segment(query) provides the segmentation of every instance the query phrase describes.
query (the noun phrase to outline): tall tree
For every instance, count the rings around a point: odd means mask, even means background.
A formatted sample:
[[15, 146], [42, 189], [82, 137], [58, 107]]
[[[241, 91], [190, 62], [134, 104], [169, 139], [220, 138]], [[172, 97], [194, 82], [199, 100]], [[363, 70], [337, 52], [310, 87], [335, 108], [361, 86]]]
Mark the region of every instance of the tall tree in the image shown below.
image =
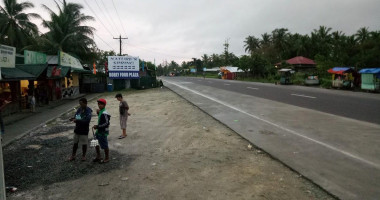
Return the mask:
[[253, 36], [250, 36], [246, 37], [246, 38], [244, 42], [245, 52], [250, 52], [248, 53], [252, 54], [257, 51], [260, 47], [260, 43], [259, 39]]
[[359, 29], [355, 35], [357, 41], [361, 44], [362, 44], [367, 40], [370, 38], [370, 32], [369, 32], [367, 27], [363, 27]]
[[22, 51], [22, 49], [28, 45], [32, 44], [34, 38], [38, 33], [38, 28], [35, 24], [30, 21], [33, 18], [40, 18], [39, 14], [33, 13], [25, 13], [25, 9], [26, 10], [35, 6], [30, 2], [24, 2], [18, 3], [17, 0], [3, 0], [4, 7], [0, 5], [0, 43], [16, 47], [18, 51]]
[[287, 55], [289, 48], [289, 39], [288, 41], [289, 36], [288, 29], [284, 28], [279, 28], [281, 29], [276, 29], [272, 31], [272, 38], [274, 47], [277, 51], [277, 59], [280, 60], [281, 60], [287, 57]]
[[45, 49], [51, 53], [55, 54], [57, 50], [60, 50], [69, 53], [73, 54], [82, 59], [87, 60], [93, 59], [93, 51], [96, 45], [93, 39], [94, 28], [90, 26], [82, 25], [86, 22], [94, 20], [95, 19], [91, 16], [84, 15], [81, 11], [84, 7], [82, 5], [74, 3], [68, 3], [64, 0], [61, 7], [57, 2], [55, 2], [59, 12], [55, 12], [49, 8], [45, 5], [42, 6], [49, 12], [50, 16], [50, 21], [46, 20], [43, 20], [43, 26], [49, 29], [49, 31], [43, 35], [42, 40], [43, 45]]

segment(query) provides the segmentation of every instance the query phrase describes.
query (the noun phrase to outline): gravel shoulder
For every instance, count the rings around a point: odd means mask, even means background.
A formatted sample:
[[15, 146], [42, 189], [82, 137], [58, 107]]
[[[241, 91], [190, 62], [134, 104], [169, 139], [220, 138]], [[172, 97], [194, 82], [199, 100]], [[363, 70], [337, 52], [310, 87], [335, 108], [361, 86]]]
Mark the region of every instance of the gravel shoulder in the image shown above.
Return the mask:
[[[131, 116], [128, 120], [127, 138], [120, 140], [116, 138], [122, 133], [119, 126], [118, 105], [113, 93], [105, 93], [103, 97], [108, 101], [107, 109], [111, 115], [111, 131], [109, 139], [111, 162], [106, 164], [91, 163], [91, 159], [95, 154], [94, 149], [89, 149], [87, 161], [81, 162], [79, 158], [73, 162], [65, 162], [71, 152], [74, 125], [68, 121], [73, 112], [65, 114], [43, 127], [4, 148], [5, 177], [8, 186], [14, 186], [19, 189], [14, 193], [7, 193], [8, 199], [170, 199], [335, 199], [324, 191], [260, 150], [253, 147], [249, 148], [249, 142], [225, 126], [166, 88], [139, 91], [131, 90], [122, 92], [130, 107]], [[88, 104], [94, 111], [97, 107], [96, 101], [92, 101]], [[91, 126], [96, 123], [96, 116], [93, 116]]]

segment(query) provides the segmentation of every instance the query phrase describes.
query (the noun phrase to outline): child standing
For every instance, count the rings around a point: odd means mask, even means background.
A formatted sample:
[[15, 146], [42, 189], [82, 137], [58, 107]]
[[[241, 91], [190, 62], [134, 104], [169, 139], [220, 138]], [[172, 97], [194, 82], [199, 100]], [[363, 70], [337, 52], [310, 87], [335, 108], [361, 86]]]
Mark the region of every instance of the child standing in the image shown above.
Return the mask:
[[127, 121], [128, 117], [130, 114], [128, 113], [129, 107], [126, 101], [124, 99], [123, 101], [122, 93], [121, 95], [120, 93], [115, 96], [120, 103], [119, 106], [120, 122], [120, 126], [122, 130], [122, 135], [118, 137], [118, 139], [122, 139], [126, 137], [127, 137], [126, 130], [127, 125]]
[[30, 102], [30, 106], [31, 112], [33, 112], [34, 114], [35, 110], [36, 100], [33, 92]]
[[[98, 140], [99, 144], [96, 148], [96, 153], [97, 155], [93, 162], [105, 163], [109, 162], [109, 150], [107, 137], [109, 133], [109, 129], [110, 121], [111, 116], [108, 113], [105, 108], [106, 104], [106, 100], [101, 98], [102, 99], [97, 100], [99, 109], [98, 112], [98, 125], [94, 125], [93, 128], [97, 130], [96, 131], [95, 135], [97, 140]], [[100, 150], [101, 147], [104, 150], [105, 156], [104, 160], [101, 159]]]

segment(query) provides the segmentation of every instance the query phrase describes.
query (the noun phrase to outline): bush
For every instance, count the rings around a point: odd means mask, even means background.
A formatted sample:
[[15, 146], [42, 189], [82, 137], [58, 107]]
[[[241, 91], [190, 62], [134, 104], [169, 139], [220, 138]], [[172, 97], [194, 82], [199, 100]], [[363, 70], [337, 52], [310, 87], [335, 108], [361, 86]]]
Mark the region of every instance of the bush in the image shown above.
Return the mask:
[[332, 87], [332, 80], [331, 79], [323, 78], [321, 79], [320, 80], [320, 86], [323, 88], [328, 88], [328, 89]]
[[298, 85], [304, 85], [305, 80], [306, 76], [304, 73], [302, 73], [298, 72], [294, 74], [292, 78], [293, 78], [293, 84]]

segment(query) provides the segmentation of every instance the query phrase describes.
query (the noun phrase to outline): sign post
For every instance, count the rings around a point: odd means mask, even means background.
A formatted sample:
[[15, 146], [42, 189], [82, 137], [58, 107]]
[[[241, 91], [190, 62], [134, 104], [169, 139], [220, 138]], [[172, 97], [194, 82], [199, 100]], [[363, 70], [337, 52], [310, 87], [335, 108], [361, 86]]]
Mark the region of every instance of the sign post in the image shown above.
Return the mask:
[[15, 68], [16, 49], [17, 48], [13, 47], [4, 45], [0, 45], [0, 80], [2, 79], [1, 76], [1, 68]]
[[64, 52], [60, 51], [58, 53], [59, 62], [57, 63], [61, 66], [72, 67], [72, 68], [83, 69], [83, 67], [78, 59]]
[[47, 60], [47, 58], [46, 54], [32, 51], [24, 50], [24, 63], [27, 64], [46, 64]]
[[139, 79], [139, 59], [138, 57], [126, 56], [108, 56], [108, 64], [109, 78], [112, 79]]

